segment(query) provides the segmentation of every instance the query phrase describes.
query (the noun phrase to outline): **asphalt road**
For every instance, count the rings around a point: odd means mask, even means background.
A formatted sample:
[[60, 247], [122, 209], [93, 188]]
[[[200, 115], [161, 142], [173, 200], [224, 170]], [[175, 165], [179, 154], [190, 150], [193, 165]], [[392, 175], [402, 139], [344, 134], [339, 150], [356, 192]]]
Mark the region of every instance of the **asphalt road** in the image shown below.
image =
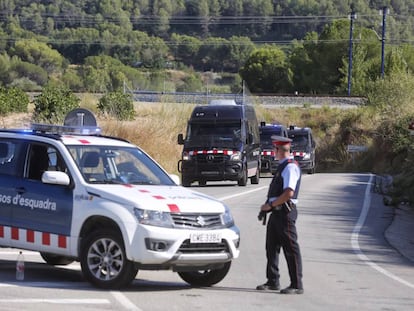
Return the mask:
[[[121, 291], [104, 291], [95, 289], [83, 280], [78, 263], [59, 268], [46, 266], [37, 253], [24, 251], [26, 262], [25, 280], [21, 282], [15, 281], [15, 261], [19, 251], [11, 249], [0, 249], [0, 310], [119, 310], [301, 310], [414, 310], [414, 264], [402, 256], [388, 244], [384, 237], [384, 232], [391, 222], [393, 215], [390, 208], [382, 205], [382, 197], [370, 190], [369, 184], [373, 177], [368, 174], [315, 174], [303, 176], [299, 207], [298, 230], [304, 265], [304, 294], [293, 296], [256, 291], [255, 286], [265, 281], [265, 252], [264, 248], [265, 228], [257, 219], [258, 208], [264, 200], [270, 178], [262, 178], [259, 185], [238, 186], [234, 183], [208, 183], [206, 187], [193, 187], [193, 189], [211, 195], [224, 201], [230, 206], [242, 236], [240, 257], [234, 261], [230, 272], [222, 282], [211, 288], [191, 288], [171, 271], [140, 271], [131, 287]], [[289, 285], [286, 265], [282, 257], [281, 264], [281, 287]]]

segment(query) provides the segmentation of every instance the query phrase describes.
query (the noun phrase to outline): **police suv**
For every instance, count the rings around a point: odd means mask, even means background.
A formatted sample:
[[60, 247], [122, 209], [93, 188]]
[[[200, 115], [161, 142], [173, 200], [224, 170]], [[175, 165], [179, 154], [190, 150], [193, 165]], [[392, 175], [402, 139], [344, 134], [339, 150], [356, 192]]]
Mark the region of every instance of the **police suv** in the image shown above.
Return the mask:
[[[0, 129], [0, 247], [8, 247], [38, 251], [47, 264], [54, 265], [65, 265], [79, 260], [84, 277], [95, 286], [107, 289], [119, 288], [128, 285], [136, 276], [138, 270], [174, 270], [187, 283], [197, 286], [210, 286], [221, 281], [229, 270], [232, 260], [239, 255], [239, 231], [227, 206], [215, 199], [178, 185], [178, 176], [170, 176], [148, 155], [138, 147], [124, 140], [102, 135], [92, 114], [85, 109], [78, 109], [69, 113], [64, 126], [35, 124], [29, 129]], [[85, 125], [85, 119], [93, 120], [90, 125]]]

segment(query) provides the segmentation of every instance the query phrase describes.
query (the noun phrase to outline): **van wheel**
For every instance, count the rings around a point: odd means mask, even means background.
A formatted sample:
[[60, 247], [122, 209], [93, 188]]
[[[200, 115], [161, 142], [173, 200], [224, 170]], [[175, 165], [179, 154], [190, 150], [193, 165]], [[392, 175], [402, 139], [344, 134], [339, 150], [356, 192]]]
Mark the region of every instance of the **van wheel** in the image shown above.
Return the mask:
[[40, 255], [45, 262], [50, 265], [67, 265], [71, 264], [74, 260], [71, 258], [63, 256], [52, 254], [50, 253], [40, 252]]
[[199, 286], [208, 287], [213, 285], [219, 282], [224, 279], [228, 272], [231, 266], [231, 262], [226, 262], [222, 268], [216, 269], [205, 270], [185, 272], [178, 272], [179, 276], [186, 282], [193, 286]]
[[199, 180], [198, 182], [199, 186], [206, 186], [207, 183], [206, 180]]
[[105, 289], [117, 289], [125, 286], [132, 282], [138, 271], [134, 266], [133, 262], [129, 261], [126, 257], [125, 248], [120, 234], [113, 230], [103, 229], [90, 233], [85, 239], [81, 247], [81, 255], [80, 259], [81, 267], [84, 277], [91, 283], [97, 287]]
[[244, 167], [242, 176], [238, 181], [238, 185], [241, 186], [246, 186], [247, 184], [247, 178], [248, 180], [247, 171], [247, 167]]
[[251, 177], [250, 181], [251, 179], [251, 184], [259, 184], [260, 176], [260, 171], [259, 166], [256, 171], [256, 174], [252, 177]]
[[190, 187], [191, 185], [191, 183], [189, 179], [183, 176], [182, 175], [181, 182], [183, 187]]
[[313, 162], [310, 169], [308, 170], [308, 174], [314, 174], [315, 172], [315, 162]]

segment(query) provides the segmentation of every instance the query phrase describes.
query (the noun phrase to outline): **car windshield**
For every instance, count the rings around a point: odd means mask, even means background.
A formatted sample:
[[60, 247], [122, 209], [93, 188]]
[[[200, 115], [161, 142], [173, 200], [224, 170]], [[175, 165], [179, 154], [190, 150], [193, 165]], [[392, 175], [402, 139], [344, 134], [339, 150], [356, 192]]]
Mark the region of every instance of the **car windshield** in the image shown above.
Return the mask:
[[224, 123], [220, 124], [216, 123], [202, 124], [194, 123], [189, 126], [187, 134], [187, 145], [194, 147], [226, 147], [231, 146], [235, 147], [239, 145], [241, 141], [241, 127], [240, 122], [234, 122], [232, 123]]
[[96, 184], [123, 184], [168, 185], [175, 185], [169, 176], [150, 158], [138, 148], [130, 147], [122, 147], [79, 145], [68, 146], [68, 149], [76, 163], [82, 175], [86, 182]]

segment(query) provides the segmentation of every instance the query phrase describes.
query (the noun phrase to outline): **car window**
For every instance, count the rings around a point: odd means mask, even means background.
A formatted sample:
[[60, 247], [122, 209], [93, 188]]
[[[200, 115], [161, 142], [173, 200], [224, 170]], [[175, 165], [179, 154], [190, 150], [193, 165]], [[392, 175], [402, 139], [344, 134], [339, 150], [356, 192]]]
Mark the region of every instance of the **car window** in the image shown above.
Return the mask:
[[41, 180], [42, 174], [46, 171], [60, 171], [67, 172], [67, 167], [57, 149], [52, 146], [44, 144], [32, 143], [29, 148], [28, 157], [28, 161], [26, 174], [27, 178], [35, 180]]
[[22, 171], [22, 167], [23, 167], [21, 159], [24, 155], [25, 145], [22, 141], [11, 139], [0, 139], [0, 174], [8, 175], [13, 176], [20, 176]]

